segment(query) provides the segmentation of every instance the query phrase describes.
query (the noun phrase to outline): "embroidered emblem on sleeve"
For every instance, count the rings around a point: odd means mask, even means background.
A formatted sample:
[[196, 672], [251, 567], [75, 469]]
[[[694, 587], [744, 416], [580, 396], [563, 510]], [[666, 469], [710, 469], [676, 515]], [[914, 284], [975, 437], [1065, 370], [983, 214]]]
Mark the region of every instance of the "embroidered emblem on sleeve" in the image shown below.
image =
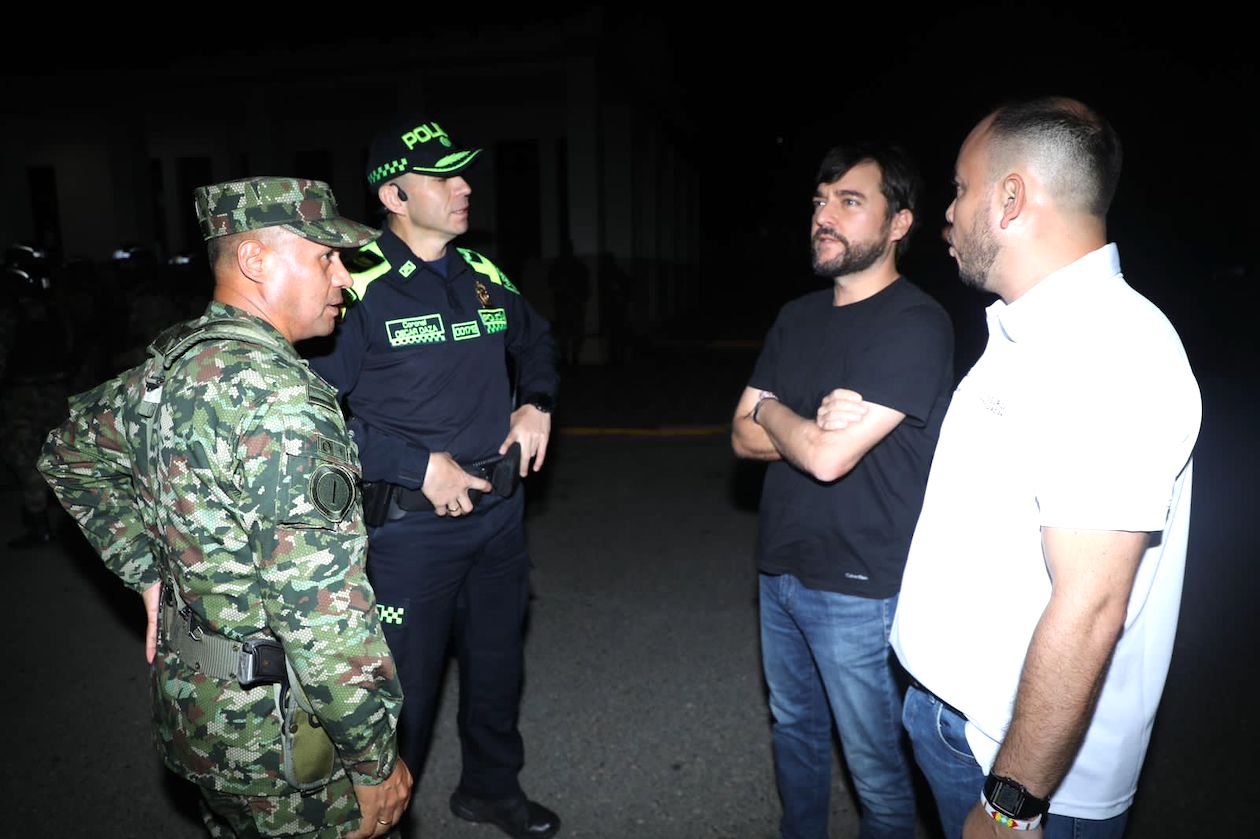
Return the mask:
[[312, 472], [309, 482], [309, 495], [311, 502], [325, 518], [333, 522], [341, 522], [353, 506], [355, 498], [355, 483], [353, 475], [343, 467], [322, 463]]

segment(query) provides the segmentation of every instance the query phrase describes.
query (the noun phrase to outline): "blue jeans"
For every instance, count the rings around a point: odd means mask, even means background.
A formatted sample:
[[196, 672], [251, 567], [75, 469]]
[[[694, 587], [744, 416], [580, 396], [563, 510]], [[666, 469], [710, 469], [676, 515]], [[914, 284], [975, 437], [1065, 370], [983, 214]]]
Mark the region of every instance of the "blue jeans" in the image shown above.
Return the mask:
[[862, 812], [860, 837], [914, 837], [915, 807], [908, 757], [900, 725], [901, 694], [893, 676], [888, 638], [896, 606], [896, 596], [882, 601], [807, 588], [793, 575], [760, 576], [761, 646], [774, 723], [772, 740], [777, 783], [783, 809], [781, 832], [784, 839], [827, 839], [831, 783], [831, 723], [834, 718]]
[[[903, 712], [903, 722], [912, 742], [916, 761], [930, 784], [937, 806], [946, 839], [960, 837], [966, 816], [979, 800], [986, 776], [975, 759], [965, 737], [966, 719], [928, 692], [912, 686], [907, 692]], [[1049, 814], [1042, 822], [1045, 839], [1118, 839], [1123, 835], [1128, 811], [1110, 819], [1096, 820]]]

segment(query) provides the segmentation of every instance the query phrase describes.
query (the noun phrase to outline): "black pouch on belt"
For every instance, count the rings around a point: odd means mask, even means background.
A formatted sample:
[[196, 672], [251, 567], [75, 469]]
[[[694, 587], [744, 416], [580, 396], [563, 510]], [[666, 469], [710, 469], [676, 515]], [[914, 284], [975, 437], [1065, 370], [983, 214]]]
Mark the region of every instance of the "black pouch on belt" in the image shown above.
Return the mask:
[[[376, 527], [388, 521], [397, 519], [409, 512], [434, 509], [421, 489], [409, 489], [382, 481], [365, 483], [363, 487], [364, 521], [367, 526]], [[494, 494], [504, 497], [512, 496], [520, 482], [519, 471], [521, 452], [520, 443], [513, 443], [505, 454], [496, 455], [461, 466], [467, 473], [486, 480], [492, 484]], [[468, 493], [471, 501], [475, 504], [484, 493], [471, 488]]]
[[364, 483], [362, 489], [362, 495], [365, 525], [369, 527], [378, 527], [385, 523], [388, 518], [391, 497], [397, 485], [382, 481]]

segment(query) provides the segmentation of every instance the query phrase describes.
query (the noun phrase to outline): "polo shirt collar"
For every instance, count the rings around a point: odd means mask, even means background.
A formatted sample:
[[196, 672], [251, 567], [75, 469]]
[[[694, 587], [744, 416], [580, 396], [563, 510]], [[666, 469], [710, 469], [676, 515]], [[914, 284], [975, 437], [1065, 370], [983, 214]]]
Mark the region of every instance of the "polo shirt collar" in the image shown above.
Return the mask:
[[[409, 280], [417, 269], [425, 269], [442, 279], [443, 275], [433, 269], [430, 264], [414, 254], [404, 240], [386, 226], [382, 229], [382, 235], [377, 239], [377, 243], [386, 259], [404, 281]], [[447, 252], [448, 266], [447, 273], [450, 274], [450, 261], [453, 245], [448, 245]], [[408, 271], [404, 267], [409, 261], [414, 267]]]
[[1031, 338], [1043, 329], [1060, 321], [1061, 313], [1090, 305], [1090, 300], [1097, 293], [1097, 284], [1121, 274], [1117, 245], [1109, 243], [1048, 275], [1009, 305], [1000, 299], [988, 307], [986, 314], [990, 332], [999, 329], [1006, 339], [1014, 343]]

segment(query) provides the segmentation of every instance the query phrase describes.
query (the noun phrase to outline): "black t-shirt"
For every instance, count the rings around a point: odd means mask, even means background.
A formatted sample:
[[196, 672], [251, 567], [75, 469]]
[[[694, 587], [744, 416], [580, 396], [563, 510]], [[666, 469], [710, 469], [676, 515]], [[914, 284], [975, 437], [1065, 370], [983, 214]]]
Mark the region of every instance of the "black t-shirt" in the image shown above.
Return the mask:
[[827, 484], [782, 461], [772, 462], [767, 469], [761, 503], [758, 560], [762, 573], [796, 575], [807, 587], [873, 598], [891, 597], [899, 588], [910, 542], [921, 506], [931, 461], [953, 385], [953, 332], [949, 316], [933, 298], [902, 278], [868, 299], [840, 307], [834, 306], [831, 288], [808, 294], [784, 306], [770, 332], [750, 380], [750, 387], [771, 391], [798, 415], [812, 420], [823, 397], [838, 387], [857, 391], [867, 401], [904, 413], [906, 418], [868, 452], [846, 476]]

